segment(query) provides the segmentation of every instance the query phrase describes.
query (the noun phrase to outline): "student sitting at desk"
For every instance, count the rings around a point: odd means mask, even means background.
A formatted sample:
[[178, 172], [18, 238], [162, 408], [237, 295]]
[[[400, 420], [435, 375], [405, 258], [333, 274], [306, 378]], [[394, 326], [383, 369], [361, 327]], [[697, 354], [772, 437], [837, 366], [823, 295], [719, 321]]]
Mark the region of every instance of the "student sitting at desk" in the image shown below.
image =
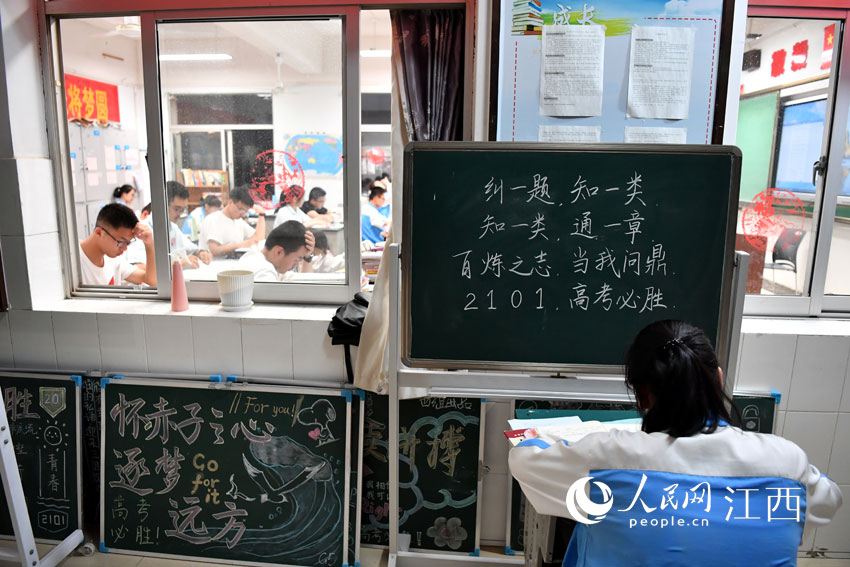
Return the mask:
[[[200, 249], [209, 251], [213, 257], [224, 257], [233, 253], [239, 248], [246, 248], [256, 245], [265, 235], [265, 211], [258, 205], [254, 205], [254, 201], [249, 191], [243, 187], [232, 189], [229, 195], [230, 199], [224, 208], [207, 216], [202, 223], [199, 242]], [[251, 227], [243, 218], [253, 208], [259, 215], [256, 228]]]
[[[133, 284], [146, 284], [156, 287], [156, 274], [154, 258], [153, 233], [149, 227], [139, 222], [134, 212], [124, 205], [113, 203], [102, 207], [98, 214], [94, 231], [80, 243], [81, 285], [121, 285], [125, 280]], [[135, 238], [143, 242], [146, 256], [146, 267], [135, 267], [129, 263], [124, 253]]]
[[338, 271], [344, 267], [345, 263], [344, 254], [336, 256], [330, 250], [327, 236], [322, 230], [317, 230], [312, 232], [315, 239], [314, 253], [314, 257], [312, 261], [312, 271], [320, 273], [329, 273]]
[[369, 194], [368, 202], [363, 204], [361, 210], [361, 240], [377, 243], [385, 241], [390, 220], [389, 218], [381, 213], [380, 209], [384, 206], [386, 194], [386, 189], [381, 185], [374, 182]]
[[194, 209], [185, 220], [182, 231], [185, 235], [189, 236], [190, 240], [196, 243], [199, 241], [201, 225], [204, 219], [209, 215], [219, 210], [222, 204], [221, 200], [218, 196], [210, 194], [200, 200], [199, 206]]
[[326, 195], [326, 191], [319, 187], [313, 187], [309, 193], [308, 200], [301, 205], [301, 211], [313, 220], [321, 222], [328, 225], [334, 222], [333, 216], [325, 207]]
[[509, 468], [537, 513], [571, 518], [577, 521], [563, 564], [567, 566], [627, 566], [686, 565], [690, 567], [714, 567], [722, 565], [796, 565], [797, 550], [804, 534], [828, 523], [843, 502], [839, 487], [810, 464], [805, 453], [794, 443], [778, 436], [743, 431], [729, 425], [731, 400], [722, 389], [722, 373], [708, 338], [701, 330], [681, 321], [658, 321], [641, 330], [629, 348], [626, 363], [626, 383], [644, 414], [641, 432], [593, 433], [573, 442], [526, 439], [509, 452]]
[[302, 223], [305, 227], [320, 226], [324, 226], [328, 224], [323, 218], [312, 218], [301, 209], [304, 198], [304, 189], [300, 186], [296, 185], [292, 185], [283, 189], [280, 198], [280, 202], [276, 213], [275, 228], [290, 220], [295, 220]]
[[254, 272], [254, 282], [284, 282], [289, 280], [294, 269], [300, 267], [300, 272], [312, 272], [311, 260], [315, 242], [313, 234], [305, 230], [304, 225], [297, 221], [290, 220], [273, 229], [266, 239], [263, 249], [251, 248], [236, 263], [233, 269], [240, 270], [246, 270]]
[[[174, 258], [180, 258], [180, 264], [185, 268], [193, 269], [199, 266], [199, 261], [209, 265], [212, 256], [205, 250], [199, 250], [197, 245], [181, 232], [177, 222], [185, 211], [189, 201], [189, 190], [181, 183], [174, 181], [169, 181], [164, 184], [168, 200], [168, 250], [172, 253]], [[145, 267], [145, 255], [144, 248], [136, 240], [127, 250], [127, 258], [131, 264], [141, 267]], [[153, 229], [153, 215], [148, 214], [141, 222]]]

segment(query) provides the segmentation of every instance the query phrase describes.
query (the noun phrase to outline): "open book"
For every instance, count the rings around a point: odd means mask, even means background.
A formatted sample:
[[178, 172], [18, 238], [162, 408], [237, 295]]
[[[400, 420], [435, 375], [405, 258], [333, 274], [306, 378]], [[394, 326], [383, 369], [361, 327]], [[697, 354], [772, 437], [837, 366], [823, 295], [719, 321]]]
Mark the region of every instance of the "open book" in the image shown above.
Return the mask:
[[607, 422], [596, 421], [578, 422], [573, 421], [565, 423], [553, 424], [547, 424], [505, 431], [505, 435], [512, 445], [516, 445], [526, 439], [539, 438], [551, 443], [556, 441], [565, 440], [569, 443], [578, 441], [589, 433], [604, 432], [609, 432], [613, 430], [640, 431], [641, 427], [641, 419], [629, 419]]

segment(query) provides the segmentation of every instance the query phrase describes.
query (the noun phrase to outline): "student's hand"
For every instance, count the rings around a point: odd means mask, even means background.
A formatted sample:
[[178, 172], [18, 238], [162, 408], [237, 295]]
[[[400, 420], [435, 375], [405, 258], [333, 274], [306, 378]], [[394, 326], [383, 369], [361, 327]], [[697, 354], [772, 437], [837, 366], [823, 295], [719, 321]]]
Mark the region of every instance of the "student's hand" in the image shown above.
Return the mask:
[[311, 231], [305, 231], [305, 246], [307, 249], [307, 254], [304, 256], [308, 256], [313, 253], [314, 248], [315, 244], [315, 237]]
[[261, 205], [257, 204], [256, 204], [253, 206], [253, 210], [259, 215], [266, 215], [266, 211]]
[[197, 269], [199, 266], [198, 257], [194, 255], [189, 255], [185, 258], [181, 259], [181, 263], [183, 267]]
[[203, 263], [208, 265], [211, 261], [212, 257], [209, 251], [200, 251], [198, 255], [199, 258]]
[[133, 230], [133, 236], [138, 239], [142, 241], [145, 245], [153, 244], [153, 233], [152, 229], [143, 223], [137, 223]]

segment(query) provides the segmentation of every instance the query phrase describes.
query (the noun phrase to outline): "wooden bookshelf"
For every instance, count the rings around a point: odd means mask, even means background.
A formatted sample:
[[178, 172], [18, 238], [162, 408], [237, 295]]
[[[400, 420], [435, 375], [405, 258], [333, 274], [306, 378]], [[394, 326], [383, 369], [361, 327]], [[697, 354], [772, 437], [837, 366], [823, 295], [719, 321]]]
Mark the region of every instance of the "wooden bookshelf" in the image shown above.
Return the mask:
[[218, 193], [224, 203], [229, 192], [229, 185], [227, 172], [223, 170], [202, 170], [182, 169], [178, 171], [178, 181], [188, 188], [190, 193], [189, 204], [190, 210], [198, 206], [202, 197], [206, 194], [213, 193]]

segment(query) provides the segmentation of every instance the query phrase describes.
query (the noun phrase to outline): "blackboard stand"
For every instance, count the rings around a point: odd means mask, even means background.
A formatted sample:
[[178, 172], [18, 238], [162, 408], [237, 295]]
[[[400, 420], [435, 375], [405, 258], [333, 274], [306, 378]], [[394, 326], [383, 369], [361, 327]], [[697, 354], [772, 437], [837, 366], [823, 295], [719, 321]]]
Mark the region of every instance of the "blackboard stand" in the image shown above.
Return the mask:
[[[621, 381], [602, 377], [569, 379], [510, 372], [446, 371], [408, 368], [401, 364], [401, 275], [400, 244], [391, 244], [389, 252], [389, 329], [387, 351], [389, 387], [389, 545], [388, 567], [426, 567], [450, 564], [472, 563], [486, 566], [523, 565], [523, 558], [516, 556], [495, 557], [463, 556], [444, 554], [400, 551], [398, 545], [399, 519], [399, 399], [428, 396], [480, 397], [490, 399], [510, 399], [521, 398], [597, 401], [627, 403], [631, 401]], [[734, 389], [749, 256], [745, 253], [735, 252], [727, 332], [728, 344], [717, 346], [724, 353], [727, 364], [724, 387], [731, 396]], [[565, 391], [565, 380], [569, 380], [569, 391]]]
[[22, 567], [53, 567], [62, 561], [84, 541], [83, 530], [77, 529], [55, 547], [41, 561], [39, 558], [25, 499], [13, 443], [4, 404], [0, 404], [0, 472], [14, 530], [17, 547], [17, 551], [0, 549], [0, 559], [19, 562]]

